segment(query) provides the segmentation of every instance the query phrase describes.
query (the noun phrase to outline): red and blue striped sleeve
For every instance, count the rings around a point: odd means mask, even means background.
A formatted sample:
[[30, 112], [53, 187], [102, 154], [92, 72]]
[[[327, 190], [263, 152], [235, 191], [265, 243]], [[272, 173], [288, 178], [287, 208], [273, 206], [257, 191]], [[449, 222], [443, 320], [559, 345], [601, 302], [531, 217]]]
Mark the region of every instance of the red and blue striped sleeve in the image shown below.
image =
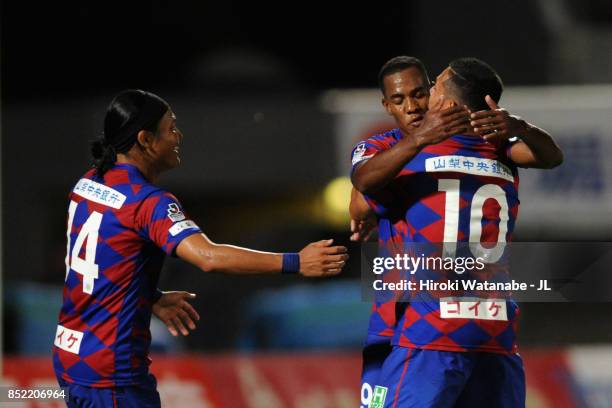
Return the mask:
[[141, 235], [146, 239], [151, 241], [169, 255], [175, 255], [175, 249], [182, 240], [196, 233], [201, 233], [200, 229], [196, 223], [188, 217], [179, 201], [172, 194], [162, 191], [158, 191], [148, 196], [143, 202], [136, 215], [135, 225]]

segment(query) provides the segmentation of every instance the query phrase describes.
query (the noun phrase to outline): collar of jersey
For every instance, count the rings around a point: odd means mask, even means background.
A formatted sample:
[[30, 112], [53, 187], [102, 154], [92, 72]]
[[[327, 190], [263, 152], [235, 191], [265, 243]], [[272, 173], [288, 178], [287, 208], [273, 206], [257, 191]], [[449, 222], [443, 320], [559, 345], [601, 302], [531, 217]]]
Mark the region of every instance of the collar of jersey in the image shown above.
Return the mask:
[[129, 175], [131, 179], [134, 178], [140, 179], [144, 181], [144, 182], [148, 182], [146, 178], [140, 170], [134, 165], [127, 163], [116, 163], [114, 167], [112, 168], [117, 169], [123, 169], [127, 170]]
[[[446, 140], [452, 140], [456, 142], [468, 145], [474, 145], [482, 143], [483, 139], [479, 137], [468, 135], [458, 134], [451, 137]], [[395, 128], [391, 130], [394, 137], [398, 140], [402, 139], [402, 134], [400, 128]]]

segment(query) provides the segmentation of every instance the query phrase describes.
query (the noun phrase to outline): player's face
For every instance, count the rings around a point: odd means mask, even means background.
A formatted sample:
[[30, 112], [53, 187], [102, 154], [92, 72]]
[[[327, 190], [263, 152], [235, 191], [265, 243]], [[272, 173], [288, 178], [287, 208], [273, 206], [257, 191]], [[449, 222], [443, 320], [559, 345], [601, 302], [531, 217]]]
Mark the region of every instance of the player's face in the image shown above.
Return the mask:
[[419, 126], [428, 107], [429, 91], [429, 84], [428, 80], [417, 67], [412, 67], [393, 74], [387, 75], [384, 79], [384, 96], [382, 102], [387, 112], [394, 117], [396, 123], [404, 129], [415, 128]]
[[176, 117], [170, 108], [160, 121], [156, 135], [152, 143], [152, 148], [157, 167], [161, 170], [166, 170], [176, 167], [180, 164], [179, 145], [183, 136], [182, 134], [176, 125]]
[[451, 69], [448, 66], [436, 79], [434, 85], [430, 88], [429, 109], [440, 108], [445, 108], [444, 104], [447, 97], [447, 92], [445, 87], [445, 83], [453, 74]]

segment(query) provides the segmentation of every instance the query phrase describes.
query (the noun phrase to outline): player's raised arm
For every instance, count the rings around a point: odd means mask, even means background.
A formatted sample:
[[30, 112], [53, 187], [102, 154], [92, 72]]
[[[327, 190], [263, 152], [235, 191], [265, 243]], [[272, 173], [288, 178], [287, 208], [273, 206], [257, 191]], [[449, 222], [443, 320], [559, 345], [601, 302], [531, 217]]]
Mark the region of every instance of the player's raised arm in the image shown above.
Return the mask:
[[551, 136], [546, 131], [528, 123], [518, 116], [512, 115], [506, 110], [501, 108], [488, 95], [484, 98], [491, 109], [477, 112], [471, 114], [471, 123], [474, 131], [489, 141], [498, 145], [509, 138], [517, 136], [521, 139], [512, 145], [509, 154], [511, 159], [519, 166], [526, 167], [550, 169], [559, 166], [563, 161], [563, 153]]
[[299, 253], [274, 253], [258, 251], [231, 245], [213, 243], [205, 234], [194, 234], [182, 240], [176, 250], [177, 256], [206, 272], [219, 272], [241, 274], [299, 273], [308, 277], [330, 276], [340, 273], [348, 258], [346, 246], [332, 246], [333, 240], [324, 240], [312, 243], [303, 248]]

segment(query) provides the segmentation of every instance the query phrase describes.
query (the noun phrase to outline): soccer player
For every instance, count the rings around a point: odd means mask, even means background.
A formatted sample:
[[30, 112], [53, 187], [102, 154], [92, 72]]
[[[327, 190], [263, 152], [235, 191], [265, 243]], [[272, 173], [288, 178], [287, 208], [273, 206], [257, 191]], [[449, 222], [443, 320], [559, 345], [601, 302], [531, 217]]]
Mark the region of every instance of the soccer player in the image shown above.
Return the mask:
[[[558, 165], [562, 159], [562, 153], [548, 134], [499, 108], [494, 100], [483, 92], [483, 88], [464, 82], [456, 81], [466, 88], [466, 98], [451, 102], [443, 95], [457, 88], [443, 89], [429, 105], [435, 107], [426, 113], [428, 94], [419, 94], [418, 89], [428, 89], [428, 82], [424, 67], [414, 69], [414, 59], [409, 57], [396, 57], [385, 64], [380, 74], [381, 89], [383, 93], [383, 105], [394, 118], [399, 128], [381, 135], [375, 136], [358, 145], [353, 152], [353, 184], [365, 194], [365, 198], [354, 190], [351, 208], [353, 240], [364, 239], [374, 224], [371, 219], [372, 207], [378, 219], [380, 246], [388, 251], [396, 244], [402, 242], [442, 242], [448, 240], [439, 226], [444, 224], [444, 199], [433, 185], [430, 191], [426, 178], [421, 177], [426, 172], [415, 163], [425, 157], [434, 157], [435, 152], [455, 152], [479, 157], [492, 150], [521, 166], [548, 168]], [[372, 403], [372, 387], [380, 373], [381, 365], [389, 351], [388, 340], [394, 328], [396, 305], [392, 302], [375, 304], [364, 352], [364, 367], [362, 377], [362, 405]], [[421, 389], [421, 399], [398, 396], [397, 406], [454, 406], [446, 402], [428, 403], [429, 393]], [[442, 210], [442, 222], [434, 223], [422, 206], [424, 202], [429, 204], [433, 197], [441, 208], [433, 208], [433, 212]], [[457, 110], [450, 111], [464, 104], [479, 112], [472, 113], [469, 133]], [[478, 70], [482, 63], [471, 60], [458, 60], [453, 64], [460, 70]], [[436, 345], [411, 343], [404, 338], [403, 344], [416, 348], [436, 348]], [[404, 386], [416, 393], [420, 383], [408, 381]], [[394, 392], [399, 390], [386, 386], [387, 400], [394, 401]], [[519, 134], [522, 139], [510, 145], [506, 139]], [[441, 122], [446, 118], [447, 123], [439, 127], [422, 125]], [[410, 315], [422, 305], [407, 308], [405, 315]], [[455, 133], [471, 134], [468, 138], [450, 137]], [[445, 370], [438, 366], [430, 365], [431, 370]], [[398, 328], [407, 324], [405, 316]], [[396, 334], [395, 344], [403, 337]], [[412, 334], [418, 336], [416, 324]], [[406, 126], [406, 122], [417, 124], [411, 127]], [[439, 381], [434, 375], [428, 380]], [[473, 82], [474, 76], [466, 75]]]
[[193, 329], [193, 320], [198, 318], [186, 300], [189, 295], [185, 292], [163, 293], [156, 289], [159, 274], [166, 255], [176, 256], [196, 266], [205, 272], [222, 272], [242, 274], [301, 274], [308, 277], [331, 276], [339, 273], [347, 260], [346, 248], [332, 245], [332, 239], [309, 244], [298, 253], [275, 253], [263, 252], [212, 242], [189, 217], [175, 196], [154, 185], [160, 173], [179, 166], [182, 135], [176, 124], [176, 117], [167, 103], [156, 95], [140, 90], [129, 90], [121, 93], [110, 103], [105, 116], [103, 138], [92, 146], [95, 167], [86, 173], [76, 184], [69, 196], [66, 267], [64, 293], [54, 345], [54, 368], [60, 385], [69, 387], [68, 407], [160, 407], [155, 378], [149, 373], [150, 317], [153, 309], [170, 326], [186, 335], [185, 323]]
[[[385, 187], [388, 177], [386, 173], [380, 174], [376, 168], [370, 169], [369, 160], [385, 161], [385, 156], [401, 154], [398, 148], [394, 147], [401, 138], [420, 137], [429, 139], [447, 136], [464, 131], [469, 127], [468, 111], [462, 107], [452, 107], [443, 111], [427, 113], [430, 85], [426, 69], [421, 61], [414, 57], [400, 56], [391, 59], [383, 65], [378, 76], [379, 87], [382, 93], [382, 104], [387, 113], [393, 117], [398, 128], [384, 134], [374, 136], [357, 145], [352, 154], [352, 181], [356, 188], [370, 194], [365, 197], [353, 188], [350, 210], [352, 229], [352, 240], [366, 240], [374, 227], [378, 224], [380, 256], [401, 252], [402, 246], [397, 247], [397, 243], [402, 243], [407, 229], [407, 224], [403, 217], [390, 217], [389, 214], [406, 205], [404, 202], [393, 200], [393, 193]], [[361, 406], [367, 406], [372, 397], [373, 387], [377, 384], [382, 365], [391, 350], [391, 338], [394, 332], [396, 320], [396, 308], [402, 307], [390, 299], [378, 299], [374, 303], [364, 346], [361, 385]], [[378, 177], [385, 177], [384, 181], [370, 187], [371, 180], [377, 182]]]

